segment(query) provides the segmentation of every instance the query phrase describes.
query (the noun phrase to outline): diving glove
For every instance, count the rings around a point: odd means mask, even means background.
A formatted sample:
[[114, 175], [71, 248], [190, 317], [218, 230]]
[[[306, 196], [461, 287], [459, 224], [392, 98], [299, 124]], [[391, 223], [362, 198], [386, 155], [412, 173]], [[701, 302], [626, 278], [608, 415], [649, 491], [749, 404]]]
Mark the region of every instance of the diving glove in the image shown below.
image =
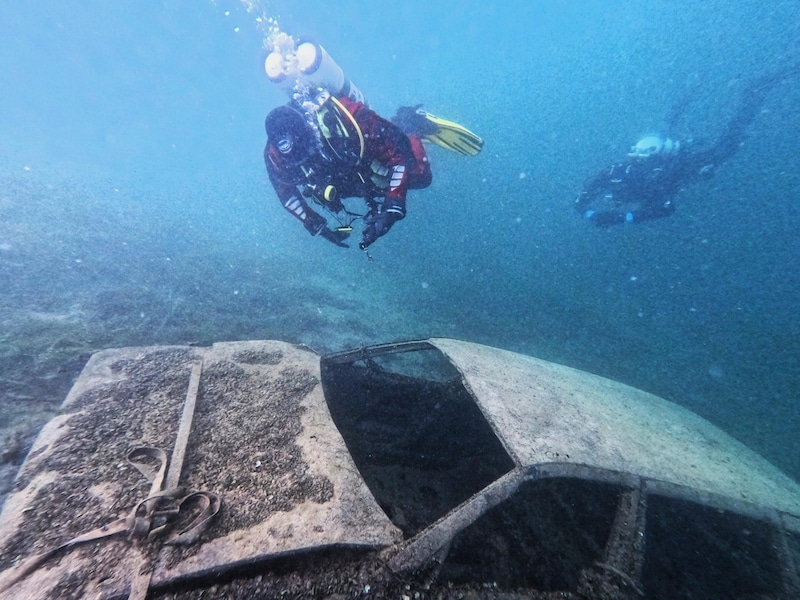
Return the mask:
[[362, 233], [362, 240], [359, 244], [360, 249], [364, 250], [377, 240], [380, 237], [386, 234], [395, 222], [403, 218], [404, 214], [398, 206], [396, 210], [391, 209], [378, 213], [371, 213], [364, 218], [366, 224]]

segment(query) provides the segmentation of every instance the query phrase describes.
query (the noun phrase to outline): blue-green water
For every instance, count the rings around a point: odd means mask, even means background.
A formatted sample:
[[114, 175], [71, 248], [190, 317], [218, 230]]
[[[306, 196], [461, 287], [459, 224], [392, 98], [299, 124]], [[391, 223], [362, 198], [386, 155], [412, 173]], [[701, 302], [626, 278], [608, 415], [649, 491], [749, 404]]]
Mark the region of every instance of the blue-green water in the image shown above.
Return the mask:
[[[681, 192], [676, 214], [667, 220], [603, 231], [589, 226], [570, 207], [585, 178], [625, 153], [637, 137], [658, 127], [674, 102], [693, 93], [678, 136], [711, 142], [734, 112], [745, 80], [800, 57], [800, 1], [508, 2], [381, 2], [263, 1], [250, 11], [237, 0], [156, 2], [47, 0], [6, 8], [0, 24], [0, 372], [0, 408], [6, 465], [15, 465], [29, 435], [56, 409], [89, 354], [105, 347], [270, 338], [306, 343], [323, 352], [408, 337], [451, 336], [523, 352], [618, 379], [689, 407], [719, 425], [793, 475], [800, 478], [799, 421], [800, 327], [798, 323], [800, 148], [800, 88], [795, 81], [777, 86], [752, 124], [744, 147], [709, 180]], [[428, 189], [410, 192], [407, 218], [371, 248], [372, 263], [357, 249], [344, 250], [309, 235], [277, 202], [262, 165], [263, 117], [286, 98], [263, 76], [261, 16], [276, 17], [285, 32], [315, 36], [357, 84], [377, 111], [389, 117], [398, 106], [423, 102], [429, 111], [469, 126], [487, 140], [481, 155], [467, 158], [430, 148], [435, 181]]]

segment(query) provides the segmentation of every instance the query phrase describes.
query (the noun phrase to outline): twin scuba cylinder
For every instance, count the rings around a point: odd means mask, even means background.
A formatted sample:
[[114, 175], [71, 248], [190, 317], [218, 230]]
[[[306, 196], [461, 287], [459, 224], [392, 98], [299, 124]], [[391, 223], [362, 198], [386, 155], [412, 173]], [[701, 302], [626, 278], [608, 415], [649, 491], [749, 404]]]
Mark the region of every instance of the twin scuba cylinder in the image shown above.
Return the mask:
[[336, 63], [322, 46], [312, 40], [301, 38], [297, 41], [285, 34], [280, 34], [273, 43], [272, 49], [267, 56], [264, 63], [265, 72], [270, 80], [281, 87], [291, 97], [307, 89], [316, 90], [321, 88], [334, 96], [346, 96], [355, 101], [367, 104], [364, 95], [345, 75], [341, 67]]

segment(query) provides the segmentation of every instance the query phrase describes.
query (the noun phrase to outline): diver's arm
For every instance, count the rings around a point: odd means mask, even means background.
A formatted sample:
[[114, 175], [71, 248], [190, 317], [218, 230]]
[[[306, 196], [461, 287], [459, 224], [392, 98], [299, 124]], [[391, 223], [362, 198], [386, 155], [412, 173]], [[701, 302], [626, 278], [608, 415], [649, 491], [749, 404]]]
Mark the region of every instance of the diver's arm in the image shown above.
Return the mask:
[[268, 149], [265, 149], [265, 164], [269, 179], [282, 206], [293, 216], [300, 221], [309, 233], [315, 237], [327, 228], [327, 221], [310, 207], [299, 191], [297, 186], [282, 179], [281, 172], [269, 156]]
[[341, 102], [352, 115], [360, 128], [366, 144], [365, 156], [370, 160], [375, 160], [388, 169], [390, 176], [390, 184], [385, 196], [384, 210], [400, 219], [405, 216], [406, 197], [408, 188], [409, 161], [413, 161], [413, 152], [408, 138], [399, 127], [364, 105], [341, 97]]
[[320, 234], [327, 228], [327, 221], [312, 209], [301, 195], [296, 190], [285, 200], [281, 198], [280, 192], [278, 192], [279, 200], [285, 209], [302, 223], [306, 230], [313, 236]]
[[302, 223], [305, 229], [313, 236], [321, 236], [336, 245], [345, 248], [350, 247], [343, 241], [349, 236], [349, 232], [329, 228], [327, 220], [313, 210], [299, 193], [296, 186], [291, 186], [292, 190], [273, 182], [278, 197], [285, 209]]
[[674, 204], [670, 198], [665, 201], [659, 203], [649, 204], [645, 203], [639, 208], [629, 212], [611, 211], [605, 211], [593, 212], [587, 216], [591, 222], [600, 227], [606, 227], [619, 224], [630, 223], [638, 223], [644, 221], [667, 217], [673, 214], [675, 210]]
[[377, 239], [387, 233], [394, 223], [404, 218], [406, 213], [406, 198], [409, 185], [409, 162], [414, 160], [410, 141], [402, 130], [361, 103], [356, 103], [340, 97], [341, 102], [351, 113], [358, 124], [365, 141], [365, 155], [369, 161], [376, 161], [388, 169], [390, 179], [388, 188], [385, 192], [384, 201], [378, 212], [372, 213], [367, 217], [360, 248], [365, 249]]
[[694, 171], [698, 179], [710, 175], [714, 169], [732, 157], [740, 148], [747, 137], [748, 129], [761, 110], [771, 91], [778, 85], [788, 78], [797, 76], [800, 71], [800, 65], [795, 64], [750, 80], [742, 91], [740, 101], [735, 113], [714, 145], [696, 156]]
[[620, 164], [614, 164], [599, 172], [586, 183], [583, 188], [574, 201], [573, 205], [578, 213], [589, 218], [592, 214], [596, 214], [591, 209], [592, 203], [600, 197], [611, 193], [612, 188], [611, 180], [614, 176], [615, 171], [619, 168]]

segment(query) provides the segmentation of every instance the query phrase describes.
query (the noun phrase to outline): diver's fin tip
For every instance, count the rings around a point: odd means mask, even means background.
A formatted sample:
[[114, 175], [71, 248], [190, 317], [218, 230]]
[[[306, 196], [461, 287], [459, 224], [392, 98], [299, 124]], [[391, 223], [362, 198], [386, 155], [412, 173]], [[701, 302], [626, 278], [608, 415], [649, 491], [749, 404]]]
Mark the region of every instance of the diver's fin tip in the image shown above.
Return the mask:
[[478, 154], [481, 150], [484, 144], [484, 140], [479, 136], [468, 129], [452, 121], [446, 120], [435, 116], [430, 113], [425, 112], [424, 114], [427, 121], [435, 125], [435, 131], [427, 134], [423, 134], [423, 138], [448, 150], [468, 156], [473, 156]]

